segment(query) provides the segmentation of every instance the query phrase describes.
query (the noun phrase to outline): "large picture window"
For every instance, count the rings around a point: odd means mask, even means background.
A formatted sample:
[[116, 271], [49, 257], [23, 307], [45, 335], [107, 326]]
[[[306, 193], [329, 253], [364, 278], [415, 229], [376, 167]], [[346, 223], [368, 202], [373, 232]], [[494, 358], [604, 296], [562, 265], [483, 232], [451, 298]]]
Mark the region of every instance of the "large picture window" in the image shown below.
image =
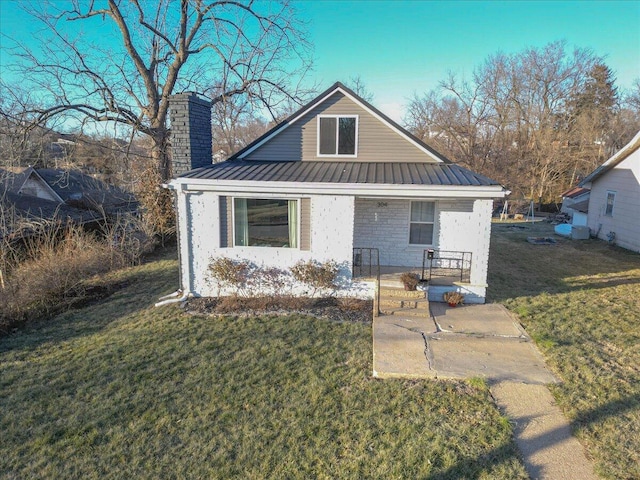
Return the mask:
[[433, 241], [435, 218], [435, 202], [425, 201], [411, 201], [409, 245], [432, 245]]
[[252, 246], [298, 248], [298, 223], [297, 200], [240, 198], [234, 198], [235, 235], [235, 246]]
[[358, 128], [357, 124], [358, 116], [320, 116], [318, 119], [318, 155], [323, 156], [357, 156], [357, 134]]

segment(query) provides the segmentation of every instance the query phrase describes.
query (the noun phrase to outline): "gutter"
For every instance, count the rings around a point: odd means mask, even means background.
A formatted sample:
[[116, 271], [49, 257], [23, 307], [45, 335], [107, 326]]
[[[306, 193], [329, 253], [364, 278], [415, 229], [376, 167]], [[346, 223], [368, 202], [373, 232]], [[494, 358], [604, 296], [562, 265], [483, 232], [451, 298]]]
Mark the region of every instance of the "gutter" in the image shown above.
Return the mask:
[[313, 182], [302, 183], [296, 182], [229, 181], [219, 180], [200, 181], [184, 177], [176, 179], [170, 183], [167, 187], [175, 190], [233, 192], [242, 193], [307, 194], [311, 192], [315, 194], [388, 197], [396, 198], [400, 195], [409, 198], [423, 198], [427, 197], [440, 198], [504, 198], [509, 192], [500, 185], [490, 186], [441, 186], [374, 184], [345, 184]]

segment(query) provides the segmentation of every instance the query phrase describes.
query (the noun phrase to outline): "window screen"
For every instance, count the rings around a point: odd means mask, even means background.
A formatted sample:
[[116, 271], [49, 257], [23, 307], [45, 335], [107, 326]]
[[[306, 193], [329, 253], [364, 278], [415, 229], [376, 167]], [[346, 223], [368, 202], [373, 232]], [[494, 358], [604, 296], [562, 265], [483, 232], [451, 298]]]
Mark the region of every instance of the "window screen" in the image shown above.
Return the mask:
[[332, 155], [336, 155], [336, 118], [320, 118], [320, 154]]

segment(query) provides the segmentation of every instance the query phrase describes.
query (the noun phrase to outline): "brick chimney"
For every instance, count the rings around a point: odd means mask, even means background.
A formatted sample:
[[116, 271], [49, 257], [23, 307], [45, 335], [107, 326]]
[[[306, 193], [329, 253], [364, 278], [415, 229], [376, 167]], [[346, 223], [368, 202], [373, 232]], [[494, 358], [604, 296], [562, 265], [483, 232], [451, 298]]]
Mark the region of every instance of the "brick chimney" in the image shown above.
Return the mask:
[[212, 165], [212, 136], [211, 113], [211, 102], [199, 97], [194, 92], [187, 92], [170, 96], [169, 100], [170, 110], [172, 158], [172, 171], [173, 177], [177, 177], [192, 169]]

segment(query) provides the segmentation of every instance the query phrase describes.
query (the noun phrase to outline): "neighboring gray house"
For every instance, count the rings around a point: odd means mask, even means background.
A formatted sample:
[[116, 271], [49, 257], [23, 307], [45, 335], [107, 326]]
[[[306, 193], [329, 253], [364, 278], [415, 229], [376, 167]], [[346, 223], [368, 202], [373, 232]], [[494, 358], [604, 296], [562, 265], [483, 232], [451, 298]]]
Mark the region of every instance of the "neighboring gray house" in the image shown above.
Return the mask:
[[108, 184], [76, 170], [49, 169], [28, 167], [18, 173], [6, 172], [0, 175], [10, 191], [24, 197], [32, 197], [87, 210], [93, 210], [108, 215], [127, 212], [135, 212], [139, 206], [133, 194]]
[[138, 204], [133, 195], [118, 188], [108, 185], [81, 172], [53, 169], [37, 169], [29, 167], [18, 171], [0, 170], [0, 206], [2, 210], [0, 217], [0, 238], [5, 237], [18, 238], [29, 235], [37, 231], [39, 226], [43, 226], [52, 221], [64, 223], [87, 224], [103, 220], [107, 217], [124, 214], [134, 214], [137, 210]]
[[452, 163], [341, 84], [337, 83], [294, 114], [224, 162], [211, 165], [210, 122], [204, 118], [210, 104], [189, 93], [172, 97], [172, 127], [175, 177], [168, 185], [177, 195], [181, 285], [184, 295], [213, 296], [219, 291], [209, 277], [207, 268], [212, 258], [219, 257], [250, 261], [261, 266], [285, 269], [302, 260], [335, 261], [340, 265], [344, 285], [343, 294], [362, 292], [362, 284], [354, 275], [375, 248], [383, 267], [395, 267], [395, 271], [420, 269], [430, 249], [437, 258], [443, 251], [452, 252], [451, 264], [464, 265], [465, 275], [458, 281], [430, 289], [429, 296], [440, 301], [443, 290], [460, 290], [466, 294], [468, 302], [485, 302], [492, 202], [508, 193], [497, 182]]
[[588, 226], [593, 234], [599, 238], [611, 241], [620, 246], [640, 253], [640, 131], [630, 142], [608, 160], [590, 174], [580, 183], [581, 187], [590, 188], [588, 212]]

